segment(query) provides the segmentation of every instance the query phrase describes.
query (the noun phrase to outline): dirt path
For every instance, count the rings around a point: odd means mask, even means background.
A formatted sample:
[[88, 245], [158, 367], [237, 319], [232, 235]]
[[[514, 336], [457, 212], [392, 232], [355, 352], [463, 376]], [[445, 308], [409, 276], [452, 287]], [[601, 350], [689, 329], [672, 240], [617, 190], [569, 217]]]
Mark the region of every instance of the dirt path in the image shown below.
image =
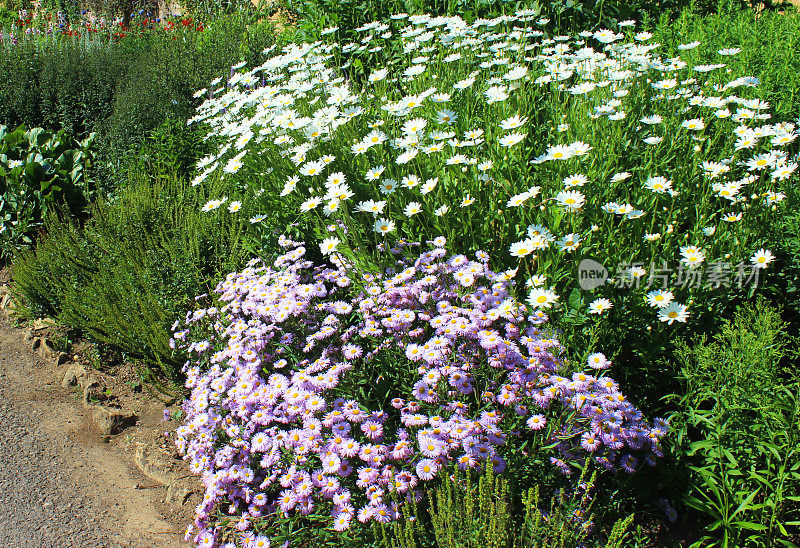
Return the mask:
[[0, 547], [9, 548], [82, 547], [182, 548], [190, 546], [182, 541], [185, 525], [169, 519], [160, 501], [166, 488], [139, 474], [124, 446], [105, 443], [88, 430], [80, 394], [69, 394], [62, 388], [55, 375], [42, 363], [5, 314], [0, 313]]

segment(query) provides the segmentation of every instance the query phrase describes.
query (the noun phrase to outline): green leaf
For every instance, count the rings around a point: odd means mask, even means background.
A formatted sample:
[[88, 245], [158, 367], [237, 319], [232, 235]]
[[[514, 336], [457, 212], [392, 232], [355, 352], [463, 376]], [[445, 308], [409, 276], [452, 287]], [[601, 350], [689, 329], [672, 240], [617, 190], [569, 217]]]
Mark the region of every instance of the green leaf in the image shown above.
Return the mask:
[[570, 308], [576, 311], [580, 311], [583, 307], [584, 302], [581, 296], [581, 292], [578, 288], [574, 288], [571, 292], [568, 298], [567, 303]]
[[740, 504], [737, 508], [731, 515], [731, 517], [735, 517], [739, 513], [749, 509], [754, 509], [751, 506], [751, 502], [760, 491], [760, 487], [754, 491], [747, 496]]
[[735, 467], [739, 468], [739, 463], [737, 460], [729, 450], [725, 448], [721, 448], [721, 450], [726, 459]]
[[763, 531], [767, 529], [767, 527], [763, 525], [757, 523], [749, 522], [743, 522], [735, 522], [732, 524], [741, 528], [749, 530], [758, 531]]
[[24, 170], [25, 176], [28, 180], [29, 184], [35, 188], [39, 186], [39, 184], [43, 177], [44, 171], [41, 165], [37, 162], [31, 162], [26, 164]]

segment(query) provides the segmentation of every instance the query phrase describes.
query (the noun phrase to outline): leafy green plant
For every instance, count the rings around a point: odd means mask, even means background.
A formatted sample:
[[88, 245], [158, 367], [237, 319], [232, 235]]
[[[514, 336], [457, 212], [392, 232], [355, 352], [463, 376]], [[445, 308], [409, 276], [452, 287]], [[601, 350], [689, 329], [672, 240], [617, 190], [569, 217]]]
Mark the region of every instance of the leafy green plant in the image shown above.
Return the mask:
[[37, 128], [25, 131], [24, 125], [9, 133], [6, 126], [0, 125], [0, 223], [0, 257], [6, 259], [20, 249], [33, 243], [34, 233], [40, 225], [48, 207], [56, 205], [64, 206], [73, 217], [81, 216], [95, 190], [90, 175], [94, 155], [92, 146], [93, 135], [80, 142], [66, 136], [63, 131], [56, 134]]
[[94, 204], [91, 210], [92, 216], [83, 228], [53, 213], [45, 223], [46, 234], [35, 249], [20, 253], [14, 260], [14, 289], [27, 316], [53, 315], [63, 325], [83, 331], [96, 340], [145, 359], [152, 373], [168, 378], [176, 378], [182, 361], [169, 346], [169, 326], [188, 309], [194, 296], [208, 290], [210, 284], [230, 270], [242, 265], [248, 255], [245, 246], [247, 225], [224, 210], [214, 217], [200, 214], [203, 197], [182, 180], [173, 175], [154, 178], [139, 176], [125, 189]]
[[62, 333], [56, 332], [48, 336], [48, 340], [52, 345], [54, 349], [58, 352], [69, 352], [72, 350], [73, 344], [72, 338], [70, 332]]
[[704, 335], [692, 346], [682, 343], [677, 353], [682, 365], [681, 379], [685, 387], [685, 393], [669, 398], [676, 400], [679, 409], [671, 422], [677, 434], [678, 455], [690, 472], [690, 486], [684, 502], [702, 516], [701, 524], [706, 534], [694, 546], [791, 546], [790, 539], [799, 532], [800, 498], [795, 495], [800, 489], [800, 402], [798, 398], [799, 381], [796, 372], [783, 370], [779, 363], [787, 355], [785, 327], [778, 313], [760, 300], [755, 303], [740, 307], [734, 319], [725, 322], [719, 335], [710, 343]]
[[615, 521], [602, 535], [598, 534], [593, 512], [593, 494], [597, 473], [591, 472], [587, 462], [581, 473], [569, 481], [569, 485], [556, 490], [549, 502], [541, 499], [541, 485], [535, 485], [516, 496], [515, 490], [504, 476], [494, 474], [490, 465], [477, 473], [454, 468], [449, 480], [444, 480], [438, 488], [427, 490], [427, 498], [421, 504], [404, 504], [405, 517], [389, 526], [379, 527], [382, 545], [388, 548], [404, 548], [427, 545], [426, 539], [433, 538], [437, 548], [476, 548], [488, 546], [496, 548], [564, 548], [582, 545], [590, 546], [621, 547], [634, 515]]
[[210, 151], [210, 146], [203, 138], [203, 132], [192, 126], [187, 126], [185, 122], [178, 118], [171, 118], [153, 130], [143, 142], [131, 164], [131, 169], [136, 169], [143, 175], [154, 179], [165, 174], [173, 175], [183, 180], [187, 180], [193, 174], [196, 162], [205, 154]]

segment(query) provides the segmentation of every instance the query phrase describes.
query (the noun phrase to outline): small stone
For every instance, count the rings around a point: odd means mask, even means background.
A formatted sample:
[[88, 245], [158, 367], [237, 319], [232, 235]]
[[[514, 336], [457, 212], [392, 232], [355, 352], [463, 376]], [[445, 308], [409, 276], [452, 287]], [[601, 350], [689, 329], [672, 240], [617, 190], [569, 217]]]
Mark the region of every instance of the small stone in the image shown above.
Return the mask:
[[166, 493], [165, 500], [166, 503], [174, 506], [182, 506], [195, 494], [199, 493], [197, 480], [193, 477], [189, 478], [183, 478], [173, 481], [169, 486]]
[[174, 467], [174, 463], [168, 453], [153, 445], [142, 443], [136, 443], [136, 449], [134, 457], [134, 462], [144, 475], [154, 481], [166, 486], [170, 485], [177, 477]]
[[127, 427], [135, 424], [137, 417], [133, 412], [127, 410], [110, 408], [98, 405], [93, 405], [90, 409], [90, 415], [91, 423], [104, 438], [121, 432]]
[[83, 393], [83, 399], [84, 407], [88, 409], [97, 402], [105, 401], [107, 397], [104, 391], [104, 387], [93, 377], [88, 377]]
[[53, 361], [56, 357], [57, 353], [52, 344], [52, 343], [45, 338], [37, 338], [39, 344], [34, 346], [39, 356], [43, 359], [47, 361]]
[[57, 326], [57, 322], [52, 318], [47, 317], [43, 318], [39, 318], [34, 320], [32, 329], [35, 331], [42, 330], [47, 328]]
[[88, 374], [84, 366], [78, 363], [73, 363], [68, 366], [62, 381], [62, 387], [66, 389], [72, 386], [81, 385], [85, 383]]

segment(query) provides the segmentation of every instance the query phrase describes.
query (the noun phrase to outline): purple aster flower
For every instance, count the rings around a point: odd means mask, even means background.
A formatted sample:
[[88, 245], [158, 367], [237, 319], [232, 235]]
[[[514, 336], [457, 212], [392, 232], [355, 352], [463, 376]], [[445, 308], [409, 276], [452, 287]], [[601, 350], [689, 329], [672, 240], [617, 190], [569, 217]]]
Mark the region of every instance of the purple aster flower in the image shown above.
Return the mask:
[[425, 481], [433, 479], [438, 471], [438, 465], [435, 460], [426, 458], [419, 461], [416, 467], [416, 473], [419, 478]]

